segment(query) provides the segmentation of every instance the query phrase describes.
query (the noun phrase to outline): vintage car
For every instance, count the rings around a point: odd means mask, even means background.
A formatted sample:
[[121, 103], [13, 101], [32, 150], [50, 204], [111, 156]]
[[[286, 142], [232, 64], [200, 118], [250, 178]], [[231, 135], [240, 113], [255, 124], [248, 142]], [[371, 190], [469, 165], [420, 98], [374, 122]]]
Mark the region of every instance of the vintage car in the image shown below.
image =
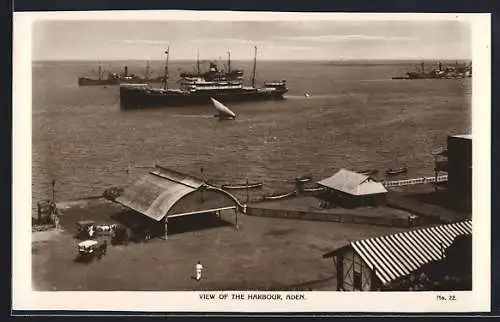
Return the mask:
[[95, 222], [91, 220], [86, 220], [84, 221], [79, 221], [76, 223], [77, 229], [76, 237], [79, 239], [83, 240], [87, 239], [92, 238], [95, 236], [96, 231]]
[[102, 241], [94, 240], [86, 240], [78, 243], [78, 259], [86, 261], [90, 261], [95, 257], [100, 260], [106, 253], [107, 251], [107, 240]]

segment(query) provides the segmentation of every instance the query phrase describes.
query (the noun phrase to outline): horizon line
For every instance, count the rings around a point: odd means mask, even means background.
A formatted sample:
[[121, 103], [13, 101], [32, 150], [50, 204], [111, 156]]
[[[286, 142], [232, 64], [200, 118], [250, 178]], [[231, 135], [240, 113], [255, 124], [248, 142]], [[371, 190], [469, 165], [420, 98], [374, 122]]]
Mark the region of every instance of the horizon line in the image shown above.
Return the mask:
[[[341, 58], [323, 59], [299, 58], [274, 58], [260, 59], [260, 61], [333, 61], [338, 62], [361, 61], [418, 61], [425, 60], [423, 61], [445, 60], [468, 61], [472, 61], [472, 58], [456, 57], [451, 57], [429, 58], [421, 57], [423, 58], [363, 58], [345, 59]], [[112, 61], [110, 62], [123, 61], [165, 61], [162, 59], [146, 59], [132, 58], [128, 59], [124, 58], [116, 59], [110, 59], [72, 58], [65, 58], [63, 59], [33, 59], [32, 62], [44, 62], [67, 61], [98, 61], [105, 62]], [[196, 61], [196, 58], [180, 58], [178, 59], [169, 59], [169, 61]], [[231, 59], [231, 61], [253, 61], [253, 59]], [[214, 58], [212, 59], [202, 59], [199, 61], [203, 61], [226, 60], [224, 59], [218, 59]]]

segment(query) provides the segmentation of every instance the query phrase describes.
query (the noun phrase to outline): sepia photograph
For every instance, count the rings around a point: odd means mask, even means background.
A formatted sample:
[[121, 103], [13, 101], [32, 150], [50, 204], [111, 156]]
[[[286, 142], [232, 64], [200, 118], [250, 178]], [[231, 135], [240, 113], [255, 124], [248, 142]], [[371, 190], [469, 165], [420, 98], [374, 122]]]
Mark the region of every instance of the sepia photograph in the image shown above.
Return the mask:
[[[91, 13], [32, 16], [22, 31], [31, 35], [22, 49], [29, 49], [21, 70], [30, 75], [14, 83], [27, 88], [29, 95], [17, 93], [26, 104], [14, 104], [15, 122], [25, 122], [24, 160], [13, 167], [25, 169], [21, 194], [22, 212], [14, 214], [14, 231], [25, 231], [26, 255], [15, 254], [17, 263], [22, 263], [27, 292], [62, 298], [67, 291], [87, 293], [114, 291], [130, 294], [189, 294], [183, 305], [221, 311], [233, 304], [242, 311], [279, 310], [319, 306], [323, 310], [344, 311], [327, 300], [364, 292], [386, 299], [393, 294], [416, 296], [425, 294], [437, 311], [468, 307], [467, 293], [476, 296], [471, 303], [489, 303], [489, 280], [476, 269], [479, 259], [489, 267], [489, 216], [489, 175], [484, 162], [490, 134], [476, 125], [489, 122], [489, 100], [475, 101], [476, 91], [489, 88], [488, 79], [476, 80], [490, 68], [480, 46], [490, 42], [477, 38], [476, 20], [489, 22], [488, 16], [475, 20], [466, 16], [444, 15], [344, 15], [229, 13], [224, 14], [192, 12], [184, 18], [173, 13], [127, 16]], [[369, 311], [374, 305], [357, 301], [345, 309]]]

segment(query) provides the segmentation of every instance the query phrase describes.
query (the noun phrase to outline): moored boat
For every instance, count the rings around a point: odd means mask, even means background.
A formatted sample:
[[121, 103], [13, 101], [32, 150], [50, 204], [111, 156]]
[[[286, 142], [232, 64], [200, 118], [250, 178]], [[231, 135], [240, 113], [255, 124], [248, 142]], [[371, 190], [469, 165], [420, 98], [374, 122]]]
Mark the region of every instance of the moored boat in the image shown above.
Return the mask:
[[263, 184], [262, 182], [255, 182], [253, 183], [234, 184], [225, 184], [220, 187], [223, 189], [235, 189], [233, 190], [242, 189], [255, 189], [260, 188], [264, 185]]
[[366, 170], [362, 170], [356, 171], [357, 173], [365, 175], [374, 175], [378, 173], [379, 171], [380, 170], [372, 169], [364, 169]]
[[295, 190], [287, 193], [280, 193], [268, 195], [263, 197], [264, 200], [277, 200], [291, 197], [296, 195], [296, 191]]
[[312, 188], [303, 188], [302, 191], [307, 193], [311, 193], [322, 192], [327, 190], [327, 188], [323, 187], [314, 187]]
[[394, 169], [390, 168], [391, 169], [386, 170], [386, 175], [394, 175], [398, 174], [405, 173], [409, 170], [408, 169], [407, 167], [401, 167], [403, 168], [398, 168]]
[[295, 180], [296, 182], [305, 183], [312, 181], [312, 177], [311, 175], [308, 175], [304, 176], [295, 178]]

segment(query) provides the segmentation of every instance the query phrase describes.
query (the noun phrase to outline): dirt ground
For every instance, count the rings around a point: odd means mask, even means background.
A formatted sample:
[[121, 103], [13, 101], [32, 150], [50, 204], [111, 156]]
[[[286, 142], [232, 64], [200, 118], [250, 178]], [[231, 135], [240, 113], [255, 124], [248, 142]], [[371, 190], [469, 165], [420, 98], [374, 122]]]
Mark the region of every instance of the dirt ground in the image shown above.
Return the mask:
[[323, 212], [333, 214], [349, 214], [363, 216], [391, 218], [398, 218], [407, 219], [412, 213], [405, 211], [384, 206], [374, 207], [361, 207], [353, 209], [348, 209], [339, 207], [327, 209], [319, 207], [320, 202], [317, 198], [310, 196], [302, 196], [295, 198], [285, 199], [277, 201], [270, 201], [258, 203], [251, 205], [257, 208], [276, 209], [284, 209], [300, 211], [306, 211], [310, 210], [319, 212]]
[[[93, 291], [142, 290], [161, 291], [190, 290], [255, 290], [288, 289], [295, 286], [310, 289], [335, 290], [335, 282], [332, 261], [322, 258], [322, 254], [344, 245], [349, 241], [401, 231], [397, 228], [362, 225], [252, 217], [239, 215], [239, 230], [234, 229], [234, 216], [224, 217], [226, 225], [199, 227], [195, 230], [181, 229], [190, 219], [179, 218], [177, 222], [169, 223], [172, 232], [167, 240], [155, 239], [147, 243], [131, 243], [126, 246], [110, 246], [107, 253], [100, 261], [96, 260], [87, 264], [75, 262], [77, 241], [74, 237], [76, 220], [91, 219], [103, 223], [112, 223], [112, 216], [123, 211], [120, 207], [99, 201], [65, 209], [61, 224], [64, 230], [53, 237], [33, 241], [32, 250], [33, 288], [37, 290], [82, 290]], [[198, 260], [204, 265], [203, 279], [199, 283], [193, 279], [195, 265]]]

